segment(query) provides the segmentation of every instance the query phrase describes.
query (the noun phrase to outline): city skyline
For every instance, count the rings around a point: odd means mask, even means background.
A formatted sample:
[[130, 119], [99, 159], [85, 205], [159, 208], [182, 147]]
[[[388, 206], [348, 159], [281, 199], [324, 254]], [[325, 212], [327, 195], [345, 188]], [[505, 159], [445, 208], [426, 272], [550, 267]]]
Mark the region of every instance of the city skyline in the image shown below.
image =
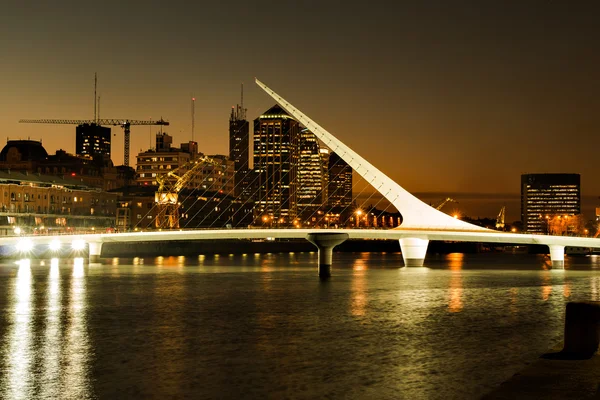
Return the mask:
[[[61, 13], [49, 5], [38, 5], [33, 13], [20, 4], [9, 4], [1, 18], [0, 32], [7, 40], [0, 72], [6, 78], [0, 96], [0, 118], [10, 139], [41, 139], [50, 154], [59, 148], [75, 153], [75, 126], [17, 124], [20, 118], [93, 118], [93, 73], [98, 72], [101, 117], [170, 120], [167, 130], [177, 143], [191, 140], [191, 96], [196, 96], [195, 137], [202, 152], [228, 154], [228, 116], [232, 106], [239, 102], [239, 84], [245, 83], [245, 103], [250, 121], [274, 104], [251, 83], [253, 75], [260, 77], [361, 153], [412, 192], [518, 194], [520, 174], [542, 172], [572, 172], [581, 174], [583, 199], [596, 197], [600, 190], [594, 159], [598, 81], [593, 79], [600, 61], [593, 45], [599, 37], [593, 21], [597, 6], [591, 2], [577, 3], [534, 1], [523, 4], [512, 0], [495, 6], [464, 2], [460, 8], [445, 4], [395, 5], [385, 8], [363, 8], [352, 1], [343, 9], [330, 2], [299, 5], [282, 3], [270, 11], [265, 3], [188, 6], [174, 2], [170, 7], [123, 5], [111, 1], [96, 5], [65, 2], [71, 13]], [[132, 127], [131, 157], [150, 146], [158, 127]], [[304, 22], [281, 30], [251, 22], [266, 15], [280, 12]], [[112, 148], [115, 164], [122, 164], [123, 131], [113, 127]], [[79, 35], [77, 19], [86, 19], [86, 31]], [[589, 219], [592, 205], [582, 207]]]

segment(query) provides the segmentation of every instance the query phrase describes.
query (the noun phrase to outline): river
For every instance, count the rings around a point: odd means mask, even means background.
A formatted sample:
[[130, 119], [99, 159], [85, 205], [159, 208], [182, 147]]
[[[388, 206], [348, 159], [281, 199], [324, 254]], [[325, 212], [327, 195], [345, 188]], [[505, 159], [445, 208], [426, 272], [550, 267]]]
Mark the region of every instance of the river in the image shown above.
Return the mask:
[[88, 264], [81, 259], [2, 261], [0, 274], [0, 398], [17, 399], [199, 398], [204, 399], [279, 398], [410, 399], [469, 399], [483, 396], [562, 340], [565, 302], [575, 300], [600, 300], [600, 257], [566, 257], [566, 270], [551, 270], [546, 256], [519, 254], [470, 254], [428, 255], [426, 268], [403, 268], [400, 253], [335, 253], [331, 280], [320, 281], [316, 271], [316, 253], [205, 255], [194, 257], [103, 259], [101, 264]]

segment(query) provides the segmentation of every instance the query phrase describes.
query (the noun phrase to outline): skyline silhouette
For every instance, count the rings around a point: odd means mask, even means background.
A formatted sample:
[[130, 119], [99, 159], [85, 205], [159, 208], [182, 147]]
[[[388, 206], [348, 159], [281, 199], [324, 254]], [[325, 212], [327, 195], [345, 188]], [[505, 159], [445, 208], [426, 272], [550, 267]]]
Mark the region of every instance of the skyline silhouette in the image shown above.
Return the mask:
[[[9, 139], [41, 139], [49, 152], [61, 148], [74, 153], [76, 127], [67, 125], [30, 125], [17, 123], [20, 118], [93, 118], [93, 73], [98, 72], [101, 118], [166, 119], [172, 124], [167, 130], [177, 144], [191, 139], [191, 97], [195, 96], [195, 137], [203, 153], [228, 153], [228, 117], [232, 106], [239, 102], [239, 86], [243, 81], [249, 121], [274, 104], [251, 82], [256, 75], [411, 192], [518, 194], [520, 174], [540, 172], [580, 172], [583, 198], [596, 198], [600, 191], [595, 160], [600, 84], [596, 78], [600, 60], [596, 45], [600, 38], [595, 19], [599, 6], [593, 2], [553, 2], [541, 1], [509, 1], [490, 5], [468, 0], [451, 4], [434, 1], [376, 7], [359, 2], [325, 2], [281, 3], [232, 1], [225, 4], [188, 4], [176, 1], [165, 4], [108, 1], [101, 3], [66, 1], [58, 5], [15, 3], [6, 5], [0, 18], [3, 60], [0, 68], [3, 84], [0, 93], [0, 117]], [[151, 146], [157, 127], [131, 127], [131, 157]], [[113, 161], [122, 164], [123, 132], [113, 127]], [[583, 211], [590, 216], [592, 202]]]

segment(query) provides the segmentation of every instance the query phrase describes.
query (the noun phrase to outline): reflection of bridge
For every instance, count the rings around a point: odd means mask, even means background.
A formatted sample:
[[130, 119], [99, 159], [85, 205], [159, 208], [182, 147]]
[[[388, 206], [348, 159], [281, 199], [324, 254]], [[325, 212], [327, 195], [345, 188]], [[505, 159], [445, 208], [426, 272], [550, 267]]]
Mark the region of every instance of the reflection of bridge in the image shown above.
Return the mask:
[[331, 255], [333, 247], [349, 238], [362, 239], [398, 239], [406, 266], [423, 266], [429, 240], [441, 240], [498, 243], [525, 244], [540, 244], [549, 246], [553, 266], [561, 268], [564, 264], [564, 246], [600, 248], [600, 239], [507, 233], [490, 230], [458, 220], [423, 203], [347, 146], [273, 91], [257, 80], [257, 84], [276, 100], [279, 105], [313, 133], [379, 192], [403, 215], [402, 227], [388, 230], [346, 229], [229, 229], [144, 232], [113, 234], [97, 234], [62, 237], [17, 237], [0, 239], [0, 245], [18, 245], [23, 251], [35, 244], [57, 246], [60, 241], [68, 238], [81, 246], [83, 240], [89, 244], [90, 261], [94, 261], [101, 255], [102, 243], [183, 240], [286, 238], [304, 238], [309, 240], [319, 248], [320, 273], [328, 276], [331, 263]]

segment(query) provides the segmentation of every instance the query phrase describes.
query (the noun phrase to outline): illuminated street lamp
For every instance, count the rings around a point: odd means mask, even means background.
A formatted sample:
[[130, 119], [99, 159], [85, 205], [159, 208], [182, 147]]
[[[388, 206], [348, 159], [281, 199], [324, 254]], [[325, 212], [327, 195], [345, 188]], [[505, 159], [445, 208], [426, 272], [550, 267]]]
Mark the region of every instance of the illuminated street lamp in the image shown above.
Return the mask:
[[59, 240], [55, 239], [53, 241], [49, 243], [49, 249], [55, 252], [56, 251], [60, 250], [61, 246], [61, 242]]
[[362, 209], [361, 211], [360, 209], [355, 212], [357, 216], [356, 221], [357, 221], [356, 226], [358, 229], [359, 227], [360, 221], [360, 217], [362, 214]]

